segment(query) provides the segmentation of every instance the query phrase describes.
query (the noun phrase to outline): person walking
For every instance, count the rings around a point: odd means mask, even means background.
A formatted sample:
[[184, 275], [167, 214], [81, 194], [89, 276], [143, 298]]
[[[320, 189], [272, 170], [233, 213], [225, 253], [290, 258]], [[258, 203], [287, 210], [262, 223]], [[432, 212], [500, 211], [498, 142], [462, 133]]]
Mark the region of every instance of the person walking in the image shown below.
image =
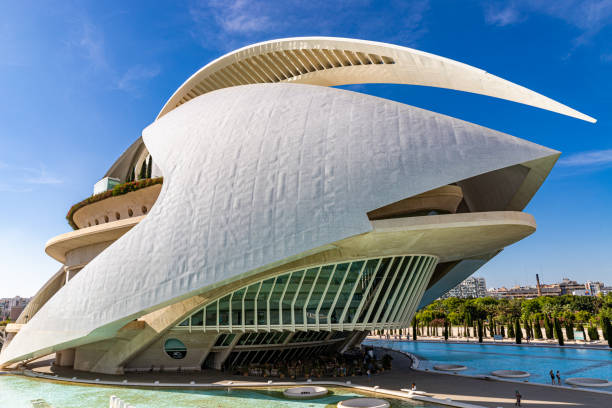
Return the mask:
[[551, 369], [549, 373], [550, 377], [551, 377], [552, 385], [556, 384], [555, 383], [555, 375], [552, 369]]
[[561, 385], [561, 379], [559, 370], [556, 371], [557, 384], [560, 385]]
[[516, 391], [515, 389], [515, 396], [516, 400], [515, 405], [516, 406], [520, 407], [521, 405], [521, 400], [522, 396], [517, 389]]

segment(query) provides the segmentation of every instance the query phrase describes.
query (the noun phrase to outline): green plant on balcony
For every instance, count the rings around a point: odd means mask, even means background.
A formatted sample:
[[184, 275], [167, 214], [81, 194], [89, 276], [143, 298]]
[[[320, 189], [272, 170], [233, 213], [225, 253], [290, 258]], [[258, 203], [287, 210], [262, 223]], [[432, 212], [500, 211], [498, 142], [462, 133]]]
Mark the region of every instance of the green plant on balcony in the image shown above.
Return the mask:
[[69, 224], [74, 230], [79, 229], [73, 219], [74, 214], [80, 209], [86, 206], [103, 200], [108, 198], [125, 194], [155, 185], [163, 183], [163, 177], [157, 178], [148, 178], [136, 181], [127, 182], [116, 186], [112, 189], [99, 194], [94, 195], [80, 202], [73, 205], [69, 210], [66, 216], [66, 218]]

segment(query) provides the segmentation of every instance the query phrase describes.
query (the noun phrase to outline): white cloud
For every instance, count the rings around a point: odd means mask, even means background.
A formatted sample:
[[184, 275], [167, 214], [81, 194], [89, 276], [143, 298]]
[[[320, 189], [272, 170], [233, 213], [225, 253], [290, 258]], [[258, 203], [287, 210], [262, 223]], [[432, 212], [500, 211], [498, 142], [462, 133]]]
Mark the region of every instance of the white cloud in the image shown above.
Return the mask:
[[268, 15], [270, 11], [263, 2], [240, 0], [234, 0], [233, 2], [221, 1], [211, 1], [210, 4], [213, 10], [217, 23], [226, 31], [232, 33], [241, 33], [264, 32], [270, 30], [273, 24], [272, 16]]
[[224, 52], [260, 41], [291, 36], [318, 35], [350, 35], [354, 37], [399, 43], [403, 45], [414, 45], [427, 31], [424, 16], [429, 9], [429, 0], [422, 0], [407, 2], [398, 1], [382, 3], [365, 0], [343, 0], [339, 1], [313, 0], [308, 1], [288, 0], [281, 2], [237, 0], [224, 1], [220, 0], [194, 0], [191, 4], [189, 11], [194, 24], [192, 31], [193, 36], [199, 39], [204, 47]]
[[0, 192], [15, 193], [22, 193], [31, 192], [33, 189], [30, 187], [21, 187], [14, 185], [6, 183], [1, 182], [0, 185]]
[[84, 57], [88, 60], [95, 69], [108, 69], [108, 63], [106, 54], [103, 33], [94, 24], [87, 22], [82, 22], [80, 37], [77, 44], [84, 53]]
[[24, 193], [33, 191], [36, 186], [55, 185], [62, 184], [63, 180], [47, 171], [43, 164], [39, 168], [35, 168], [12, 165], [0, 161], [0, 179], [5, 180], [0, 183], [0, 192]]
[[82, 16], [73, 28], [76, 40], [72, 40], [67, 43], [73, 53], [86, 62], [92, 72], [85, 72], [85, 75], [95, 75], [100, 82], [110, 84], [107, 89], [124, 91], [135, 96], [140, 96], [140, 88], [144, 81], [156, 77], [161, 71], [160, 66], [156, 63], [148, 65], [137, 63], [130, 66], [131, 61], [127, 61], [127, 70], [124, 64], [119, 64], [114, 61], [112, 51], [106, 44], [104, 31], [98, 26], [94, 24], [88, 16]]
[[137, 92], [139, 83], [158, 76], [161, 70], [159, 66], [156, 65], [152, 66], [135, 65], [127, 70], [123, 75], [116, 80], [115, 85], [116, 89], [129, 92]]
[[606, 26], [612, 24], [612, 0], [516, 0], [509, 2], [492, 2], [488, 1], [483, 3], [485, 21], [492, 25], [505, 26], [526, 20], [531, 13], [541, 14], [562, 20], [580, 30], [581, 34], [574, 39], [574, 46], [576, 47], [587, 43]]
[[559, 165], [563, 166], [572, 167], [600, 166], [611, 165], [612, 163], [612, 149], [607, 149], [605, 150], [600, 150], [596, 151], [584, 152], [573, 154], [559, 160]]
[[518, 8], [513, 4], [509, 4], [499, 7], [497, 7], [489, 3], [485, 8], [485, 20], [487, 24], [500, 26], [504, 26], [508, 25], [513, 24], [522, 20], [521, 14]]

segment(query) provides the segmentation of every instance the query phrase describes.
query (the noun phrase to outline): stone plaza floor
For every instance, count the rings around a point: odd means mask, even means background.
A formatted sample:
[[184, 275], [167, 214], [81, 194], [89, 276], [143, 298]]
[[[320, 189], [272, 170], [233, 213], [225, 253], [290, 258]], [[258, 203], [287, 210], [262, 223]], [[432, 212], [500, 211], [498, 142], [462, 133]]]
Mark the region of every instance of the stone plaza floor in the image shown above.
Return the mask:
[[[389, 351], [393, 358], [393, 369], [374, 376], [369, 380], [365, 375], [346, 378], [321, 378], [316, 381], [330, 380], [335, 381], [349, 380], [354, 384], [368, 386], [379, 386], [387, 389], [398, 390], [409, 387], [414, 381], [418, 389], [431, 393], [433, 397], [443, 399], [449, 398], [455, 401], [490, 407], [514, 407], [516, 389], [523, 395], [522, 405], [526, 407], [570, 407], [591, 408], [612, 407], [612, 395], [603, 393], [568, 389], [549, 386], [481, 379], [431, 372], [425, 372], [411, 369], [411, 359], [401, 353]], [[57, 375], [69, 378], [76, 377], [80, 379], [121, 381], [125, 379], [131, 382], [138, 382], [187, 383], [191, 381], [198, 383], [223, 383], [230, 380], [236, 383], [243, 381], [267, 383], [267, 379], [256, 377], [233, 376], [226, 373], [210, 370], [199, 372], [185, 372], [181, 373], [163, 372], [130, 373], [123, 375], [108, 375], [82, 372], [50, 365], [52, 359], [42, 359], [29, 365], [30, 368], [37, 372]]]

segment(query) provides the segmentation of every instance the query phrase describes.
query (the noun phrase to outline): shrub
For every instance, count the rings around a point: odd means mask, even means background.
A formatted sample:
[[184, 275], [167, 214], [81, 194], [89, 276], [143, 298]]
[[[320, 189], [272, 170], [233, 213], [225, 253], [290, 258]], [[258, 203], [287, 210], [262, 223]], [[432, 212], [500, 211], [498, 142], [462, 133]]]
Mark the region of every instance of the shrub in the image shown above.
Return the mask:
[[553, 339], [554, 337], [552, 324], [548, 315], [545, 315], [544, 317], [544, 321], [546, 337], [548, 339]]
[[562, 346], [564, 345], [564, 341], [562, 329], [560, 324], [557, 318], [554, 318], [554, 327], [555, 337], [557, 337], [559, 345]]
[[599, 340], [599, 336], [598, 331], [596, 326], [589, 326], [587, 329], [589, 339], [592, 341], [594, 341]]
[[589, 340], [593, 341], [598, 340], [599, 340], [599, 334], [597, 331], [597, 326], [590, 326], [588, 327], [587, 328], [587, 332], [589, 335]]
[[605, 317], [601, 320], [603, 320], [603, 330], [605, 337], [607, 340], [609, 347], [612, 348], [612, 325], [609, 318]]
[[146, 159], [142, 162], [139, 174], [139, 180], [142, 180], [147, 178], [147, 166]]
[[516, 344], [521, 344], [522, 340], [522, 331], [520, 325], [520, 321], [521, 320], [517, 319], [515, 321], [515, 334]]
[[566, 336], [568, 340], [574, 340], [574, 335], [573, 331], [574, 329], [573, 324], [570, 320], [566, 320], [564, 321], [564, 325], [566, 332]]
[[146, 178], [150, 179], [152, 175], [152, 156], [149, 156], [147, 167], [147, 169]]
[[541, 339], [542, 337], [542, 335], [539, 317], [537, 315], [534, 321], [534, 338], [537, 339]]
[[135, 168], [132, 166], [129, 171], [125, 181], [127, 182], [131, 182], [135, 180]]
[[526, 318], [524, 321], [524, 326], [526, 335], [528, 339], [531, 338], [533, 338], [533, 334], [530, 320]]

